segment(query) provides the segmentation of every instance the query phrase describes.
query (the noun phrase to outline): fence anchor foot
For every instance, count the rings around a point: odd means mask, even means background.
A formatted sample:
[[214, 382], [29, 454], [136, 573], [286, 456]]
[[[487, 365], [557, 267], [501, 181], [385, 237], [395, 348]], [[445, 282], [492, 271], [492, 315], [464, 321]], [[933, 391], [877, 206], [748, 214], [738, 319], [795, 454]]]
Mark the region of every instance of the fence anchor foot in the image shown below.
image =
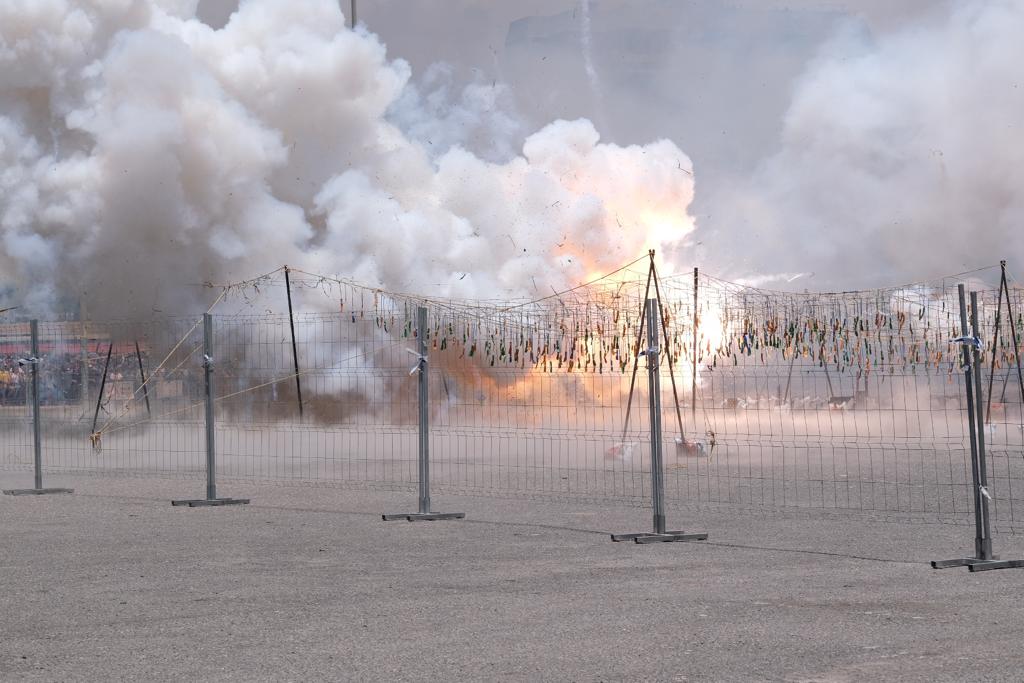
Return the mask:
[[410, 522], [417, 521], [433, 521], [442, 520], [461, 519], [465, 518], [465, 513], [459, 512], [453, 513], [409, 513], [387, 514], [382, 514], [382, 520], [386, 521], [405, 520]]
[[4, 490], [3, 493], [7, 495], [17, 496], [24, 495], [37, 495], [60, 494], [69, 494], [74, 492], [74, 489], [68, 488], [33, 488], [31, 489], [20, 489]]
[[985, 561], [977, 561], [967, 565], [970, 572], [986, 571], [999, 569], [1020, 568], [1024, 568], [1024, 560], [999, 560], [994, 558], [993, 560]]
[[172, 506], [205, 507], [210, 506], [241, 505], [250, 503], [250, 499], [219, 498], [213, 499], [183, 499], [171, 501]]
[[997, 561], [998, 557], [993, 555], [988, 558], [975, 557], [959, 558], [944, 560], [931, 561], [931, 567], [935, 569], [942, 569], [978, 565]]
[[638, 544], [642, 544], [666, 542], [676, 542], [699, 541], [707, 540], [709, 534], [678, 531], [668, 531], [664, 533], [644, 533], [612, 534], [610, 535], [612, 542], [621, 542], [631, 540]]

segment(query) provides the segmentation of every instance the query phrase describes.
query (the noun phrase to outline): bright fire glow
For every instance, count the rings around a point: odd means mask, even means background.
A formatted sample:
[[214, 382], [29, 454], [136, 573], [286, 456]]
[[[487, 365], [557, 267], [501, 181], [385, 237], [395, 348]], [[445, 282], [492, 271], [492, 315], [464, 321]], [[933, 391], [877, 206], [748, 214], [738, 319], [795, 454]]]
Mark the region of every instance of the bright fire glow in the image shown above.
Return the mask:
[[698, 336], [699, 344], [706, 349], [709, 344], [713, 351], [721, 346], [725, 340], [726, 334], [724, 320], [720, 310], [715, 306], [708, 306], [702, 311], [698, 329]]

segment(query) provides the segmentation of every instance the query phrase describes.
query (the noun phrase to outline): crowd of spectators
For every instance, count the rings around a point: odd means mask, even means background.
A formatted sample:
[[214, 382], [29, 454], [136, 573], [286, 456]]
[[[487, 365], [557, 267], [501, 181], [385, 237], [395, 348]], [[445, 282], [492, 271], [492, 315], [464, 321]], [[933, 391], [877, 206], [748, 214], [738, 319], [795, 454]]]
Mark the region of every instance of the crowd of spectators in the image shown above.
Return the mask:
[[19, 365], [17, 356], [0, 355], [0, 405], [21, 405], [25, 403], [27, 394], [26, 394], [29, 377], [25, 367]]

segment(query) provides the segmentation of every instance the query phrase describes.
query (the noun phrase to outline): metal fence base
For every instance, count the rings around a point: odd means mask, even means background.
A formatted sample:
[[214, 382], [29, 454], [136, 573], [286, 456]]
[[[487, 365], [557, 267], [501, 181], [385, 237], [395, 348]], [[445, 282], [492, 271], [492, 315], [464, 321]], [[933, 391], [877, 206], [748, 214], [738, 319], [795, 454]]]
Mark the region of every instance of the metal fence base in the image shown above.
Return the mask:
[[631, 540], [638, 544], [642, 544], [666, 542], [697, 541], [707, 540], [708, 533], [690, 533], [682, 531], [669, 531], [662, 534], [648, 533], [611, 534], [611, 540], [614, 542], [621, 542]]
[[967, 566], [975, 562], [980, 562], [985, 561], [975, 558], [960, 558], [956, 559], [931, 561], [931, 567], [934, 569], [941, 569]]
[[250, 499], [216, 498], [217, 499], [171, 500], [172, 506], [205, 507], [210, 506], [241, 505], [250, 503]]
[[17, 496], [24, 495], [37, 495], [60, 494], [69, 494], [74, 492], [74, 489], [68, 488], [33, 488], [31, 489], [24, 489], [4, 490], [3, 493], [7, 495]]
[[382, 514], [382, 520], [386, 521], [405, 520], [410, 522], [415, 521], [431, 521], [457, 519], [464, 519], [465, 513], [457, 512], [459, 513], [410, 513], [388, 514]]
[[1024, 568], [1024, 560], [993, 560], [989, 561], [982, 561], [969, 564], [968, 568], [970, 572], [986, 571], [999, 569], [1016, 568]]
[[945, 560], [933, 561], [930, 563], [933, 569], [940, 569], [960, 567], [969, 567], [993, 562], [997, 562], [998, 558], [995, 556], [988, 560], [975, 557], [967, 558], [960, 558]]

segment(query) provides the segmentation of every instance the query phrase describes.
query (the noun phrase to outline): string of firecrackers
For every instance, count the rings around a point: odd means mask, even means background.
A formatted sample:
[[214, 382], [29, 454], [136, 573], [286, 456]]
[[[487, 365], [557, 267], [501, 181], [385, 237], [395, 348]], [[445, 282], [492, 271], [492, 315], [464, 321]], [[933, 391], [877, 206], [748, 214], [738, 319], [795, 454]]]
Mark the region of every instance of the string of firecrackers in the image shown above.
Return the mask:
[[[904, 312], [890, 315], [878, 314], [872, 319], [860, 317], [824, 320], [809, 318], [793, 321], [771, 318], [758, 324], [747, 317], [738, 332], [714, 347], [705, 335], [698, 346], [698, 363], [709, 359], [714, 367], [725, 358], [738, 365], [740, 357], [756, 355], [766, 365], [773, 354], [787, 361], [796, 356], [824, 363], [871, 372], [874, 366], [887, 366], [890, 370], [927, 364], [938, 368], [949, 354], [948, 340], [953, 337], [953, 325], [916, 327]], [[571, 318], [556, 312], [545, 319], [498, 321], [479, 315], [466, 319], [456, 315], [436, 316], [430, 331], [431, 348], [442, 351], [457, 350], [459, 358], [481, 357], [487, 365], [529, 367], [543, 371], [625, 372], [635, 356], [636, 317], [631, 310], [615, 310], [603, 315]], [[692, 353], [689, 341], [692, 331], [667, 312], [665, 317], [670, 336], [667, 352], [677, 359], [689, 359]], [[395, 309], [385, 312], [374, 310], [375, 325], [386, 333], [400, 328], [402, 337], [414, 336], [412, 313], [396, 314]]]
[[[775, 317], [756, 322], [746, 310], [738, 332], [724, 337], [722, 345], [714, 346], [706, 335], [699, 336], [698, 362], [710, 361], [713, 368], [725, 358], [738, 365], [740, 358], [755, 356], [765, 365], [779, 357], [789, 361], [794, 355], [844, 370], [850, 368], [869, 373], [878, 366], [891, 371], [922, 366], [940, 369], [945, 361], [950, 369], [956, 365], [948, 340], [957, 335], [953, 318], [937, 325], [918, 315], [919, 326], [904, 312], [824, 319], [806, 316], [794, 321]], [[630, 310], [607, 309], [592, 311], [587, 317], [567, 315], [557, 309], [549, 311], [545, 321], [539, 318], [496, 321], [479, 311], [468, 319], [455, 313], [437, 317], [429, 334], [433, 350], [458, 350], [459, 358], [480, 356], [487, 365], [529, 367], [543, 371], [625, 372], [635, 356], [636, 315]], [[676, 359], [690, 359], [692, 328], [674, 319], [670, 306], [664, 317], [671, 334], [667, 351]], [[375, 302], [374, 321], [386, 333], [400, 327], [402, 336], [414, 335], [411, 312], [380, 311], [379, 302]], [[1011, 361], [1012, 351], [1003, 341], [1000, 364]], [[726, 312], [726, 327], [733, 312]]]
[[[918, 311], [892, 310], [891, 302], [899, 290], [876, 290], [835, 295], [767, 293], [721, 287], [714, 279], [701, 283], [698, 319], [715, 310], [721, 319], [721, 332], [699, 328], [696, 361], [711, 368], [755, 362], [764, 365], [797, 359], [866, 374], [904, 370], [952, 373], [958, 366], [957, 352], [949, 340], [959, 336], [959, 322], [945, 296], [925, 303], [909, 302]], [[506, 303], [436, 300], [370, 288], [355, 283], [320, 276], [315, 287], [323, 288], [326, 281], [338, 285], [339, 310], [352, 325], [370, 320], [382, 334], [415, 337], [414, 318], [416, 306], [429, 305], [432, 323], [428, 333], [431, 349], [492, 367], [526, 368], [543, 372], [630, 372], [640, 351], [637, 342], [643, 291], [640, 280], [625, 283], [599, 282], [537, 302], [511, 307]], [[693, 361], [692, 289], [668, 281], [662, 285], [662, 309], [669, 342], [661, 347], [675, 361]], [[1015, 361], [1014, 350], [1006, 339], [1000, 339], [999, 347], [986, 350], [995, 354], [997, 369]], [[991, 311], [985, 308], [986, 326], [993, 327]], [[1014, 324], [1024, 330], [1020, 314]]]

